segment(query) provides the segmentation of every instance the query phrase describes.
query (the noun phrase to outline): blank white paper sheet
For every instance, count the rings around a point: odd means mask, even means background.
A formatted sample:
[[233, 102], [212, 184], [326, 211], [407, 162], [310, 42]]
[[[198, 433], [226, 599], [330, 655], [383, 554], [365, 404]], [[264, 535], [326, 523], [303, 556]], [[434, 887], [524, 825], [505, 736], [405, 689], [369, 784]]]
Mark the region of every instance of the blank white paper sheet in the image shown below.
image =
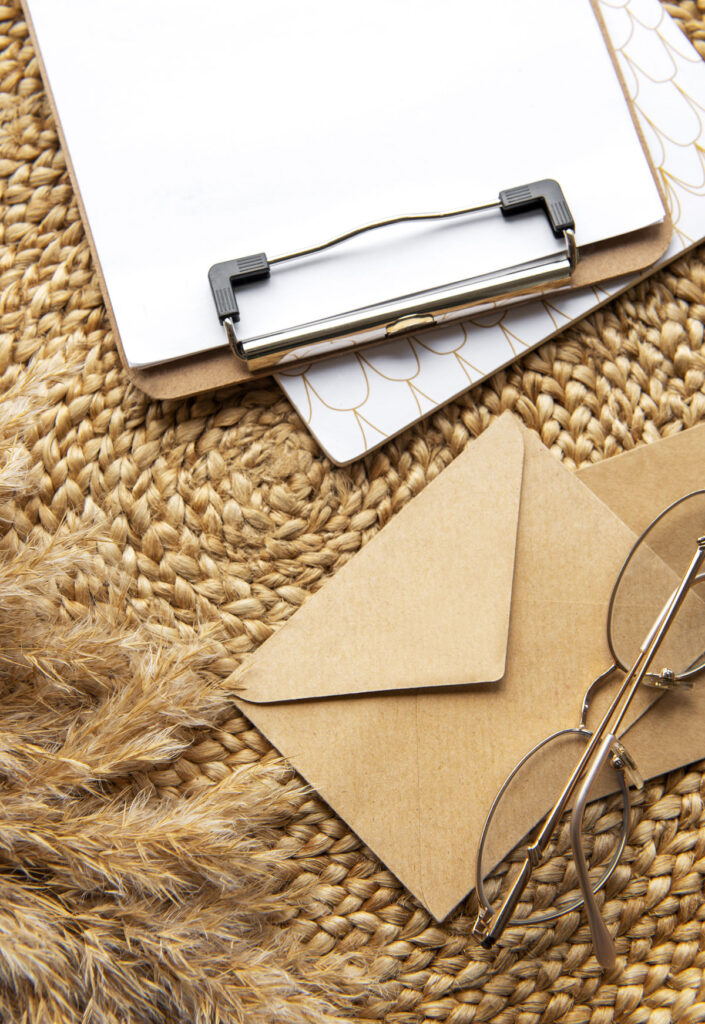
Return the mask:
[[[143, 0], [136, 20], [133, 5], [111, 0], [27, 0], [126, 357], [137, 368], [225, 345], [206, 280], [210, 264], [264, 250], [270, 257], [311, 245], [376, 218], [449, 209], [496, 199], [499, 190], [549, 176], [559, 180], [574, 214], [579, 246], [663, 221], [664, 209], [589, 0], [510, 0], [510, 7], [472, 0], [359, 0], [351, 4], [326, 0], [260, 0], [255, 2]], [[477, 219], [372, 233], [320, 257], [274, 269], [269, 283], [242, 292], [240, 335], [253, 336], [554, 252], [557, 244], [541, 214], [507, 222], [497, 213]]]

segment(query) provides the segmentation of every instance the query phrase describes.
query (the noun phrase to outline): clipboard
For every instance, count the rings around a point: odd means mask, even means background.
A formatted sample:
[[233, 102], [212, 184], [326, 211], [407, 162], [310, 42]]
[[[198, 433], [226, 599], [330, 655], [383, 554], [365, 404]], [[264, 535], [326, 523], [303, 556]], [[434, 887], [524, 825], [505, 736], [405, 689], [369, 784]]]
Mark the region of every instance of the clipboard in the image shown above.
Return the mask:
[[[136, 385], [155, 398], [178, 398], [248, 380], [259, 374], [271, 372], [271, 366], [265, 366], [252, 373], [225, 348], [214, 348], [153, 366], [129, 366], [118, 329], [118, 317], [111, 301], [112, 284], [104, 270], [86, 204], [73, 168], [57, 104], [49, 93], [69, 163], [70, 171], [89, 238], [118, 345], [129, 375]], [[670, 220], [666, 215], [662, 220], [643, 229], [580, 248], [580, 259], [571, 270], [569, 284], [576, 288], [615, 276], [642, 269], [655, 261], [666, 250], [671, 232]], [[48, 89], [48, 80], [31, 15], [34, 0], [23, 0], [25, 11]], [[646, 152], [643, 139], [630, 110], [630, 116], [642, 148]], [[407, 324], [415, 330], [425, 326], [412, 318]], [[595, 8], [594, 13], [604, 33], [599, 14]], [[157, 296], [156, 301], [163, 301], [165, 296]], [[614, 55], [609, 51], [614, 67]], [[577, 229], [579, 243], [580, 224]], [[204, 279], [207, 268], [203, 267]], [[403, 321], [403, 316], [395, 319]]]

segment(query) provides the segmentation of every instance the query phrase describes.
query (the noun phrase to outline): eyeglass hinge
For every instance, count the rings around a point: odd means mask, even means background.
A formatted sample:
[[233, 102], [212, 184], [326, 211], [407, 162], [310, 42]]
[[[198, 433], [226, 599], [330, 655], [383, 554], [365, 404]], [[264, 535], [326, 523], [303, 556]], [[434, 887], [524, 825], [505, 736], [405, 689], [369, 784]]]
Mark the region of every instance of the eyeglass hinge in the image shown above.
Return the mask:
[[539, 866], [541, 862], [542, 854], [537, 842], [528, 847], [527, 852], [532, 868], [535, 868]]
[[637, 767], [636, 763], [624, 746], [619, 740], [613, 739], [611, 746], [611, 761], [613, 768], [624, 773], [629, 783], [637, 789], [642, 789], [644, 785], [643, 779]]
[[492, 910], [488, 907], [482, 907], [478, 912], [472, 930], [473, 936], [484, 946], [488, 939], [489, 926], [493, 916]]
[[688, 689], [693, 689], [692, 681], [679, 679], [672, 669], [664, 669], [660, 674], [652, 673], [647, 673], [644, 678], [645, 685], [655, 689], [663, 690]]

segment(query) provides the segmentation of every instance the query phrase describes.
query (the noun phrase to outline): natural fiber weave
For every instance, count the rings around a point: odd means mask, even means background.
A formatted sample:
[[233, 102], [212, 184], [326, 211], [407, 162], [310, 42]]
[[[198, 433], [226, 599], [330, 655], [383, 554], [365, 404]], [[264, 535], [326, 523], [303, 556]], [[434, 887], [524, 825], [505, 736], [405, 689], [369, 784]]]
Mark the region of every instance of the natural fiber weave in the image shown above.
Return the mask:
[[[15, 505], [10, 544], [53, 536], [68, 509], [89, 520], [98, 512], [109, 534], [90, 570], [82, 570], [62, 596], [62, 615], [78, 619], [104, 596], [105, 578], [118, 566], [129, 578], [125, 615], [167, 637], [194, 639], [209, 625], [222, 650], [212, 669], [223, 679], [264, 640], [502, 411], [512, 408], [569, 467], [595, 461], [705, 420], [705, 251], [696, 251], [368, 457], [345, 470], [330, 466], [274, 384], [268, 383], [177, 403], [151, 401], [130, 385], [119, 363], [80, 218], [21, 13], [16, 4], [0, 7], [0, 177], [3, 244], [0, 266], [0, 388], [20, 379], [30, 359], [39, 370], [55, 357], [81, 359], [82, 369], [51, 387], [50, 408], [31, 425], [28, 443], [43, 476], [38, 495]], [[526, 937], [512, 932], [496, 957], [479, 949], [470, 936], [471, 904], [439, 927], [315, 796], [301, 801], [295, 823], [280, 832], [275, 854], [288, 874], [289, 928], [299, 934], [312, 952], [375, 949], [370, 975], [383, 982], [354, 1015], [398, 1024], [434, 1020], [457, 1024], [468, 1022], [684, 1022], [705, 1021], [705, 867], [704, 762], [646, 786], [638, 828], [607, 894], [606, 919], [619, 922], [619, 969], [603, 978], [594, 959], [584, 918], [575, 913]], [[133, 780], [173, 795], [197, 795], [241, 765], [271, 757], [271, 749], [235, 710], [216, 730], [203, 731], [177, 760]], [[705, 1], [667, 6], [705, 57]]]

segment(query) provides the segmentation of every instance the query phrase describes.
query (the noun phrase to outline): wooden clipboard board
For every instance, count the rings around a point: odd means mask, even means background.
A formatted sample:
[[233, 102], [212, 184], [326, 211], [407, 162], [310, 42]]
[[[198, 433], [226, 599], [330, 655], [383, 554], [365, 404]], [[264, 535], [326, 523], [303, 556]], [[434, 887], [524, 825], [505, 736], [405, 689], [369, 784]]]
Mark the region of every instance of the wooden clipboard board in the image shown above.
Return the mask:
[[[21, 0], [49, 101], [57, 126], [72, 183], [83, 221], [119, 353], [129, 377], [143, 392], [156, 399], [176, 399], [227, 387], [268, 375], [271, 371], [255, 374], [248, 371], [225, 346], [149, 367], [135, 367], [128, 364], [118, 329], [101, 263], [63, 130], [60, 116], [49, 82], [27, 0]], [[644, 271], [661, 257], [668, 247], [672, 232], [671, 217], [666, 213], [664, 220], [646, 228], [586, 247], [581, 248], [581, 258], [571, 279], [571, 288], [581, 288], [615, 277]], [[604, 38], [624, 94], [628, 98], [628, 93], [603, 21], [595, 0], [589, 0]], [[632, 121], [666, 211], [666, 206], [663, 190], [649, 158], [647, 146], [631, 105], [628, 103]]]

